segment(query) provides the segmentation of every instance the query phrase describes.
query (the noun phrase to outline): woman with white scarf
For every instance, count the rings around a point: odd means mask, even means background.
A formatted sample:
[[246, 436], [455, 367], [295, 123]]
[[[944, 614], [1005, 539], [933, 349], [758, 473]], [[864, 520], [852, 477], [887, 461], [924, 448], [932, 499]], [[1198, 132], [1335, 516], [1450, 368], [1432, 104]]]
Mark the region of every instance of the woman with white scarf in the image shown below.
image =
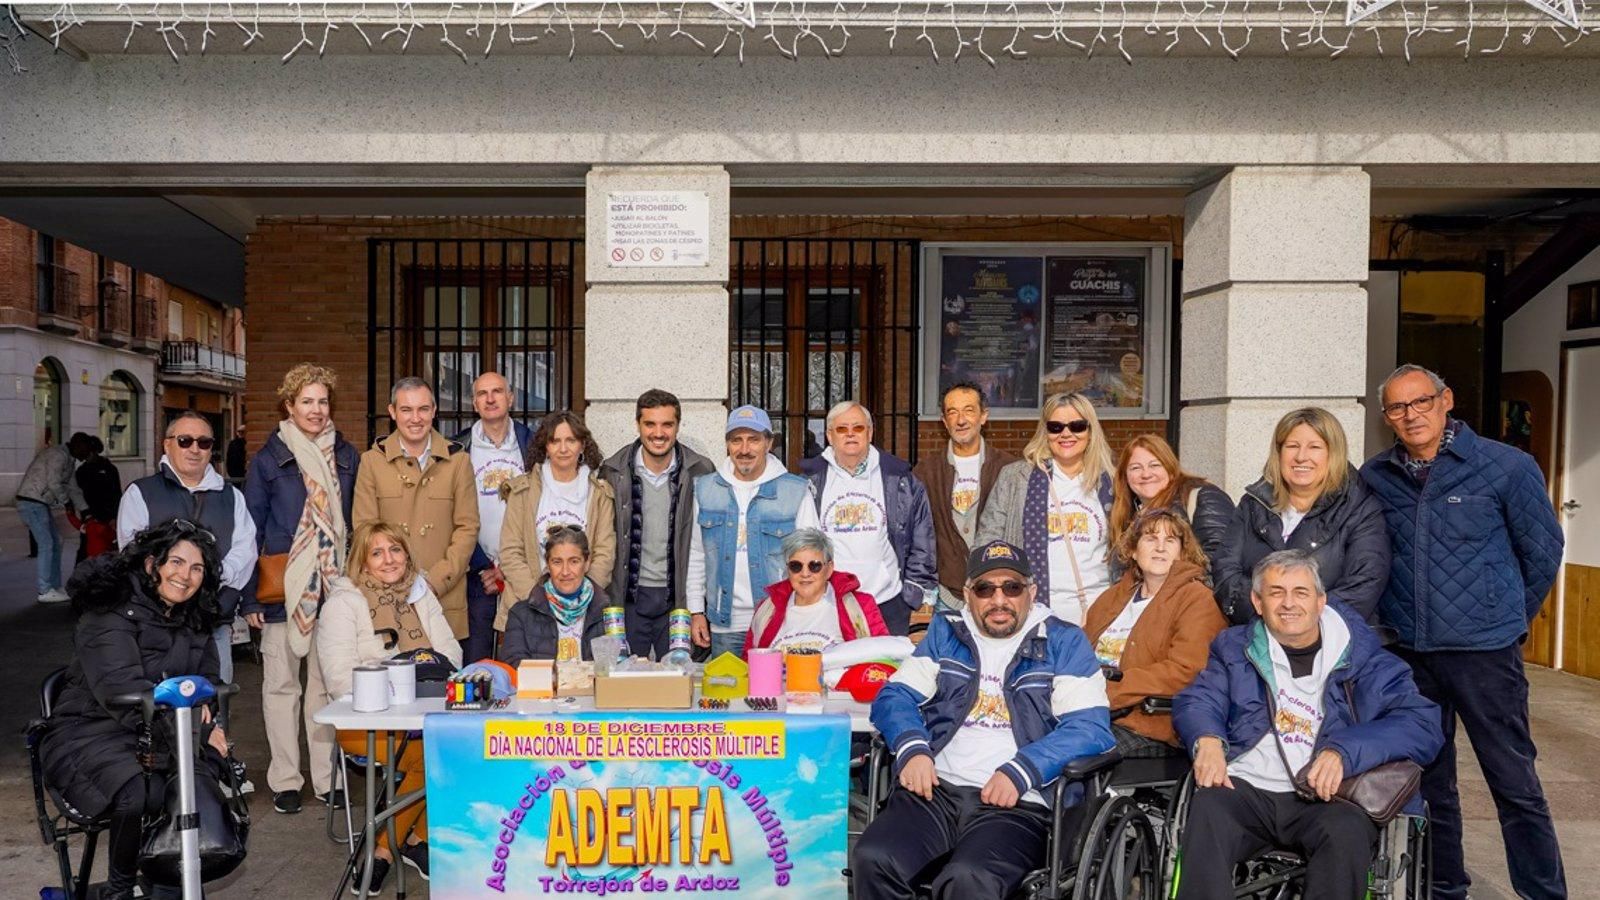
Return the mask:
[[[263, 673], [263, 711], [271, 757], [267, 778], [277, 812], [291, 814], [301, 810], [300, 721], [304, 720], [314, 794], [325, 803], [342, 805], [342, 792], [332, 793], [333, 729], [313, 723], [312, 715], [329, 702], [313, 638], [317, 619], [331, 579], [341, 576], [345, 567], [352, 499], [359, 454], [333, 427], [331, 413], [336, 376], [330, 369], [304, 362], [288, 371], [277, 391], [286, 415], [249, 464], [244, 494], [256, 528], [262, 567], [274, 565], [269, 557], [287, 555], [283, 568], [284, 599], [281, 603], [260, 603], [256, 596], [260, 570], [247, 589], [241, 607], [250, 625], [261, 630]], [[301, 659], [307, 660], [304, 685], [299, 676]]]

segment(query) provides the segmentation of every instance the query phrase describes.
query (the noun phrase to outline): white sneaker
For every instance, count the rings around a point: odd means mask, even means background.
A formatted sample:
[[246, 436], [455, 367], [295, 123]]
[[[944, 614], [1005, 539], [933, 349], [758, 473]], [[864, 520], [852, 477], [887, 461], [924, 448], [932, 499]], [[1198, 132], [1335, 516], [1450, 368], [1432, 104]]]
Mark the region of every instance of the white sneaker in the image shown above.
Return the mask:
[[51, 604], [65, 602], [70, 599], [68, 594], [59, 588], [54, 588], [37, 596], [37, 602], [43, 604]]

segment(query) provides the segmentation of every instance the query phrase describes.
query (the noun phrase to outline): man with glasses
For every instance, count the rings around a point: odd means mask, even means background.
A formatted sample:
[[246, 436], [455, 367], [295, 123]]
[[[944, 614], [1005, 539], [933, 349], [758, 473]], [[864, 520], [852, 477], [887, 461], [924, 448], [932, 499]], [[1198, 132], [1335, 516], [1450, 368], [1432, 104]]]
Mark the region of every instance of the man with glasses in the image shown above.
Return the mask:
[[240, 490], [228, 484], [210, 463], [216, 441], [210, 422], [197, 412], [187, 409], [168, 420], [158, 472], [132, 482], [122, 496], [116, 522], [118, 545], [126, 548], [137, 534], [149, 527], [177, 519], [193, 521], [210, 531], [223, 555], [222, 588], [218, 596], [221, 618], [214, 635], [217, 644], [220, 676], [225, 683], [233, 682], [232, 643], [233, 622], [242, 596], [252, 578], [257, 562], [256, 528]]
[[[1113, 747], [1104, 677], [1084, 632], [1033, 603], [1037, 592], [1026, 554], [1014, 545], [995, 540], [974, 549], [967, 560], [964, 609], [937, 611], [925, 638], [872, 703], [871, 720], [894, 754], [895, 787], [884, 808], [858, 841], [852, 862], [854, 896], [859, 900], [907, 900], [918, 895], [915, 878], [937, 858], [949, 857], [933, 879], [930, 895], [940, 898], [995, 898], [1012, 896], [1028, 872], [1043, 864], [1051, 821], [1050, 786], [1072, 760], [1105, 752]], [[1081, 787], [1066, 794], [1069, 804], [1081, 802]]]
[[835, 542], [837, 567], [859, 577], [862, 590], [875, 598], [890, 635], [907, 635], [912, 611], [936, 600], [937, 588], [933, 521], [926, 488], [913, 474], [909, 463], [872, 446], [873, 428], [870, 412], [858, 402], [844, 401], [830, 409], [824, 422], [829, 446], [818, 458], [801, 461], [800, 472], [812, 482], [821, 529]]
[[936, 544], [939, 604], [948, 609], [958, 609], [962, 601], [965, 559], [970, 547], [975, 543], [979, 519], [1001, 469], [1017, 457], [987, 443], [982, 432], [989, 415], [986, 397], [979, 385], [961, 381], [946, 388], [941, 401], [942, 423], [949, 437], [945, 452], [925, 454], [913, 471], [928, 491]]
[[1565, 541], [1540, 469], [1530, 455], [1479, 435], [1451, 415], [1454, 395], [1438, 375], [1417, 365], [1402, 365], [1383, 382], [1378, 397], [1386, 420], [1398, 438], [1394, 447], [1367, 461], [1360, 474], [1384, 504], [1392, 548], [1391, 576], [1378, 608], [1380, 622], [1397, 630], [1399, 654], [1412, 666], [1420, 691], [1441, 708], [1445, 748], [1425, 771], [1422, 788], [1433, 822], [1433, 897], [1448, 900], [1467, 898], [1470, 881], [1464, 866], [1454, 738], [1457, 716], [1464, 725], [1497, 808], [1512, 885], [1519, 896], [1536, 900], [1568, 896], [1557, 838], [1535, 766], [1536, 749], [1529, 730], [1528, 691], [1520, 647], [1557, 576]]

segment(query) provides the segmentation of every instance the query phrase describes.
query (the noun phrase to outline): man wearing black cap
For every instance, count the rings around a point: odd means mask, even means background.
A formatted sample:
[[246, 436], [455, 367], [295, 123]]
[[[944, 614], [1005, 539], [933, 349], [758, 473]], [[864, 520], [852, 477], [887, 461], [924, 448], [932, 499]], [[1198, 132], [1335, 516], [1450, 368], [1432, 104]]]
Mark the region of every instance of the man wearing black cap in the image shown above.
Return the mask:
[[[1047, 608], [1033, 606], [1036, 592], [1026, 554], [1014, 545], [998, 540], [976, 547], [968, 558], [963, 610], [936, 612], [924, 640], [874, 701], [870, 719], [894, 753], [896, 790], [857, 844], [852, 865], [856, 900], [913, 898], [913, 878], [937, 857], [950, 856], [931, 884], [934, 898], [1005, 897], [1017, 889], [1028, 872], [1043, 863], [1050, 823], [1045, 789], [1073, 759], [1105, 753], [1114, 746], [1103, 677], [1090, 644], [1079, 628], [1050, 615]], [[1079, 803], [1080, 795], [1068, 791], [1067, 802]]]

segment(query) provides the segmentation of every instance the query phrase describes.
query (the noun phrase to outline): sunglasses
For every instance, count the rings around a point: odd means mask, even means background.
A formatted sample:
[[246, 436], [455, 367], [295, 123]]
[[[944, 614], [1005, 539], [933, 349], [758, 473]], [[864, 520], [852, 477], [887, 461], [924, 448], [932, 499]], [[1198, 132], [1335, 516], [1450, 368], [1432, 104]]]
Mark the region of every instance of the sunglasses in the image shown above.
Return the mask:
[[175, 441], [180, 448], [187, 449], [193, 446], [198, 445], [201, 450], [211, 450], [215, 445], [215, 439], [212, 437], [199, 437], [188, 435], [180, 435], [169, 438]]
[[1000, 584], [987, 581], [977, 581], [971, 587], [972, 593], [980, 599], [989, 599], [998, 588], [1007, 598], [1016, 598], [1021, 596], [1025, 593], [1027, 586], [1024, 582], [1008, 580]]
[[1052, 435], [1058, 435], [1065, 431], [1069, 431], [1077, 436], [1086, 433], [1089, 429], [1089, 422], [1084, 419], [1077, 419], [1068, 422], [1050, 421], [1045, 423], [1046, 431]]
[[807, 569], [814, 574], [821, 572], [824, 566], [824, 562], [817, 560], [812, 560], [807, 563], [803, 563], [797, 560], [790, 560], [787, 564], [789, 572], [793, 574], [799, 574], [803, 569]]
[[833, 427], [832, 432], [836, 435], [844, 436], [847, 435], [858, 435], [866, 433], [866, 426], [861, 424], [855, 424], [853, 425], [838, 425]]

